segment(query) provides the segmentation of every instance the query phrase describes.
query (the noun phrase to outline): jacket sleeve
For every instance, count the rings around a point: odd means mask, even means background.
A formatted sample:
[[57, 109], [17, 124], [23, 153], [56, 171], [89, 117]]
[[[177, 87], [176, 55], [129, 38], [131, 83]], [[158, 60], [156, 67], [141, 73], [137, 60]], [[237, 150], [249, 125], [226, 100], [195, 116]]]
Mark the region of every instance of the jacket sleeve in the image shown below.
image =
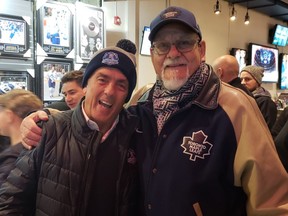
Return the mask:
[[[281, 216], [288, 215], [288, 175], [283, 166], [278, 156], [271, 134], [263, 117], [256, 103], [256, 101], [243, 94], [239, 95], [234, 92], [234, 97], [227, 91], [223, 88], [222, 92], [223, 96], [219, 99], [219, 103], [222, 104], [233, 125], [237, 141], [237, 147], [234, 162], [234, 185], [243, 188], [247, 197], [246, 210], [247, 208], [247, 216]], [[233, 102], [235, 106], [230, 106]]]
[[0, 190], [0, 215], [33, 215], [35, 210], [35, 206], [37, 183], [37, 178], [36, 167], [34, 163], [35, 161], [34, 159], [37, 154], [38, 149], [37, 148], [31, 151], [27, 151], [18, 157], [15, 167], [10, 173], [7, 179], [3, 184]]

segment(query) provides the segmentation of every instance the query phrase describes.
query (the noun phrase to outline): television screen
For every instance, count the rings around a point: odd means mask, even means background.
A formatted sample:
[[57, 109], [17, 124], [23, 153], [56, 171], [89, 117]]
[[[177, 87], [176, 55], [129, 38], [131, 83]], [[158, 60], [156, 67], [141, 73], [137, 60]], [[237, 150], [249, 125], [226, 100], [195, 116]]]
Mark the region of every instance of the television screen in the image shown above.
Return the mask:
[[279, 83], [279, 88], [283, 90], [286, 89], [288, 89], [288, 54], [281, 53], [280, 55], [279, 62], [279, 76], [280, 74], [278, 85]]
[[0, 51], [1, 55], [24, 55], [28, 48], [28, 25], [25, 20], [21, 17], [17, 17], [13, 16], [0, 14]]
[[230, 51], [230, 55], [232, 55], [237, 59], [239, 66], [239, 72], [240, 72], [242, 68], [246, 66], [247, 62], [247, 51], [244, 49], [236, 48], [232, 48]]
[[278, 63], [279, 53], [277, 48], [274, 48], [257, 44], [250, 43], [249, 45], [250, 63], [252, 65], [260, 66], [264, 68], [264, 76], [262, 80], [264, 82], [278, 82]]
[[150, 27], [146, 26], [144, 26], [143, 34], [142, 39], [140, 53], [142, 55], [150, 55], [150, 51], [151, 43], [149, 39], [148, 39], [150, 32]]
[[270, 43], [277, 46], [286, 46], [288, 41], [288, 27], [286, 27], [278, 24], [271, 30], [270, 37]]

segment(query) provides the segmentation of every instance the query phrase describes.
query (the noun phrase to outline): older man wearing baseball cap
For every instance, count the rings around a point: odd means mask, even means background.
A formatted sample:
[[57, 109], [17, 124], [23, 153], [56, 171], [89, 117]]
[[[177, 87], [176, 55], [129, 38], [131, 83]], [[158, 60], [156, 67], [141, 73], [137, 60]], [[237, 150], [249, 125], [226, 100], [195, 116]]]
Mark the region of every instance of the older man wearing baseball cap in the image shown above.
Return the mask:
[[264, 75], [264, 68], [259, 66], [252, 65], [248, 65], [242, 69], [240, 73], [241, 83], [246, 86], [248, 90], [252, 93], [263, 116], [270, 130], [271, 131], [276, 121], [277, 115], [277, 108], [276, 103], [272, 100], [271, 95], [268, 90], [267, 90], [262, 86], [261, 85], [262, 83], [262, 79]]
[[63, 112], [50, 116], [48, 121], [43, 124], [43, 136], [38, 146], [20, 159], [0, 191], [0, 215], [58, 215], [64, 216], [79, 215], [132, 216], [139, 215], [137, 210], [137, 170], [134, 151], [129, 146], [129, 141], [138, 122], [137, 118], [130, 115], [123, 109], [123, 104], [129, 100], [136, 83], [135, 56], [117, 47], [110, 47], [98, 51], [86, 67], [83, 79], [83, 87], [86, 87], [86, 96], [73, 111]]
[[205, 45], [200, 28], [193, 13], [183, 8], [171, 6], [161, 12], [150, 24], [151, 57], [157, 76], [157, 80], [145, 102], [139, 103], [135, 111], [142, 121], [137, 130], [136, 155], [139, 162], [144, 204], [146, 215], [153, 216], [184, 216], [199, 215], [212, 216], [219, 215], [223, 216], [246, 215], [288, 215], [288, 177], [277, 155], [270, 133], [254, 99], [250, 97], [242, 91], [220, 81], [210, 65], [203, 62], [205, 55]]

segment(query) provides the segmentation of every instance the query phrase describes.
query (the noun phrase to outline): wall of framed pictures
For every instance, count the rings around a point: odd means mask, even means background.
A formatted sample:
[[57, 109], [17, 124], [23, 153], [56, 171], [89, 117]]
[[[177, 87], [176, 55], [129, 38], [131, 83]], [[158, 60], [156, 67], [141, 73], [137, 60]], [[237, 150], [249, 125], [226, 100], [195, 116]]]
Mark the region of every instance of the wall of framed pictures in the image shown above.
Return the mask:
[[52, 102], [62, 99], [60, 78], [66, 73], [71, 70], [84, 68], [93, 54], [100, 49], [106, 46], [104, 19], [104, 11], [100, 8], [101, 0], [97, 1], [93, 0], [93, 5], [73, 0], [50, 1], [50, 0], [33, 1], [13, 0], [3, 0], [6, 4], [1, 4], [0, 11], [0, 93], [4, 93], [15, 88], [24, 88], [34, 92], [45, 102]]

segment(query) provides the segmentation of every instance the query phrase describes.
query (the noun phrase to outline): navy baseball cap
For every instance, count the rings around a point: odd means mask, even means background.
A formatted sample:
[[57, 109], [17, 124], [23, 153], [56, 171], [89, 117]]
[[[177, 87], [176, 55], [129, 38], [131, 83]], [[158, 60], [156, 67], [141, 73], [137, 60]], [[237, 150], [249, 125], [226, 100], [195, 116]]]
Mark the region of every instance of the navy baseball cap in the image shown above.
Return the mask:
[[150, 26], [150, 32], [149, 39], [152, 43], [156, 34], [160, 28], [169, 23], [179, 22], [184, 24], [191, 28], [191, 29], [199, 35], [200, 39], [201, 42], [202, 38], [202, 35], [199, 26], [196, 21], [196, 19], [193, 13], [183, 8], [174, 6], [171, 6], [162, 11], [151, 23]]

